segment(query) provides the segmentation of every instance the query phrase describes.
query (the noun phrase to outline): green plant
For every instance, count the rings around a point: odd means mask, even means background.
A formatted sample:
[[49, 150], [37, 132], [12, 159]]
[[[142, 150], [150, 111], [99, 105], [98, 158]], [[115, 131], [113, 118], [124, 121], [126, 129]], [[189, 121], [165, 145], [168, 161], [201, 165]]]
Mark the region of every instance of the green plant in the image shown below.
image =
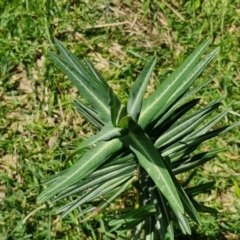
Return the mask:
[[[134, 239], [174, 239], [174, 229], [180, 227], [183, 234], [191, 234], [189, 217], [195, 222], [200, 223], [198, 212], [216, 213], [216, 211], [197, 202], [193, 197], [201, 193], [205, 192], [214, 185], [215, 182], [201, 183], [193, 187], [188, 187], [188, 184], [194, 176], [195, 170], [191, 173], [185, 182], [180, 183], [176, 176], [203, 164], [213, 158], [224, 149], [216, 149], [200, 153], [192, 154], [201, 144], [229, 130], [240, 123], [211, 130], [213, 126], [221, 120], [229, 112], [229, 108], [209, 120], [205, 121], [210, 114], [218, 109], [221, 99], [217, 99], [201, 109], [184, 116], [189, 111], [198, 103], [200, 99], [194, 99], [186, 101], [212, 80], [205, 81], [193, 88], [190, 88], [196, 79], [215, 56], [218, 50], [217, 48], [200, 60], [210, 41], [203, 42], [184, 62], [179, 68], [166, 79], [156, 91], [143, 101], [144, 94], [157, 59], [152, 58], [146, 65], [132, 87], [128, 104], [124, 106], [89, 60], [81, 61], [64, 47], [59, 41], [55, 40], [56, 45], [62, 56], [60, 57], [51, 52], [49, 54], [54, 63], [66, 74], [79, 91], [86, 102], [76, 99], [75, 103], [79, 112], [100, 130], [97, 134], [80, 143], [68, 159], [77, 159], [73, 166], [55, 175], [45, 183], [49, 186], [39, 197], [39, 203], [52, 199], [58, 201], [63, 198], [76, 196], [71, 202], [56, 211], [64, 216], [75, 210], [79, 211], [79, 217], [84, 221], [94, 217], [98, 218], [104, 238], [121, 239], [126, 239], [134, 237]], [[114, 216], [115, 209], [111, 214], [111, 218], [108, 225], [104, 224], [102, 209], [111, 204], [124, 193], [133, 187], [137, 190], [135, 208], [127, 209], [124, 214], [117, 210], [118, 217]], [[92, 237], [97, 239], [93, 232]]]

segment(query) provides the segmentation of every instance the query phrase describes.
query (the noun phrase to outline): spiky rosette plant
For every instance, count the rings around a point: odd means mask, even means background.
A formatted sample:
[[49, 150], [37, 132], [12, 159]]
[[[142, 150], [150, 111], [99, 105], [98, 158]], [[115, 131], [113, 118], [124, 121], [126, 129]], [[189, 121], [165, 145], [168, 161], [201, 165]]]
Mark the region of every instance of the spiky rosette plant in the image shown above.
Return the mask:
[[183, 234], [191, 234], [189, 219], [200, 224], [198, 212], [217, 212], [213, 209], [202, 205], [195, 200], [194, 196], [207, 190], [213, 186], [214, 182], [205, 183], [190, 187], [186, 186], [194, 174], [191, 174], [185, 183], [180, 183], [176, 176], [202, 165], [213, 158], [224, 149], [216, 149], [196, 154], [193, 153], [201, 144], [229, 130], [240, 123], [211, 130], [229, 111], [228, 109], [210, 119], [206, 120], [219, 107], [221, 99], [216, 100], [201, 109], [186, 115], [199, 101], [199, 99], [187, 100], [212, 80], [207, 80], [194, 87], [190, 88], [198, 77], [218, 52], [217, 48], [200, 60], [210, 41], [204, 42], [184, 61], [182, 65], [163, 82], [154, 93], [143, 101], [143, 97], [156, 62], [155, 58], [150, 59], [133, 85], [130, 91], [130, 97], [126, 106], [122, 104], [120, 100], [89, 60], [81, 61], [64, 47], [59, 41], [55, 40], [56, 45], [61, 55], [59, 56], [51, 52], [49, 54], [54, 63], [66, 74], [78, 90], [85, 102], [76, 99], [75, 104], [80, 113], [100, 130], [97, 134], [81, 142], [67, 159], [76, 159], [73, 166], [57, 174], [46, 182], [48, 186], [39, 197], [39, 202], [44, 202], [48, 200], [56, 201], [70, 196], [74, 196], [73, 200], [66, 205], [58, 209], [57, 213], [62, 213], [62, 218], [74, 210], [78, 210], [80, 219], [84, 221], [102, 213], [104, 208], [119, 198], [134, 186], [136, 190], [135, 207], [127, 210], [123, 213], [114, 210], [111, 220], [106, 224], [100, 219], [101, 230], [107, 239], [164, 239], [174, 239], [174, 230], [178, 224]]

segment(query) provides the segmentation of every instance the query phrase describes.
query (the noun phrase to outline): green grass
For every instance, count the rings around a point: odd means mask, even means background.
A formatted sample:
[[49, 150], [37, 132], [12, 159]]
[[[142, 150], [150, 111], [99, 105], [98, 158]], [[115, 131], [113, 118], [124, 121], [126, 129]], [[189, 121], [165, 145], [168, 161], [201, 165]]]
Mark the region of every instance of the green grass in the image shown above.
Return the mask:
[[[0, 1], [1, 14], [0, 19], [0, 133], [0, 205], [0, 239], [87, 239], [91, 231], [91, 226], [86, 223], [80, 224], [75, 212], [61, 221], [54, 214], [54, 209], [58, 206], [41, 206], [36, 203], [36, 198], [42, 190], [42, 181], [51, 175], [71, 165], [66, 159], [74, 142], [91, 135], [94, 130], [86, 121], [77, 114], [71, 103], [76, 95], [76, 90], [47, 57], [47, 49], [54, 49], [52, 42], [53, 37], [58, 38], [72, 51], [80, 57], [86, 57], [93, 61], [124, 102], [130, 87], [149, 57], [154, 55], [159, 58], [154, 73], [155, 77], [148, 89], [150, 94], [169, 73], [173, 71], [198, 44], [209, 37], [212, 41], [212, 46], [221, 46], [221, 52], [198, 81], [217, 75], [211, 86], [206, 87], [202, 93], [201, 106], [220, 96], [227, 95], [222, 108], [232, 107], [232, 112], [224, 120], [224, 125], [239, 120], [240, 114], [239, 107], [240, 99], [239, 89], [240, 71], [239, 67], [240, 57], [239, 39], [240, 35], [240, 4], [236, 1], [171, 1], [117, 1], [109, 2], [98, 0], [91, 4], [86, 1], [23, 1]], [[227, 151], [221, 154], [213, 161], [198, 169], [198, 177], [193, 181], [216, 180], [216, 185], [210, 194], [201, 196], [206, 205], [217, 208], [219, 212], [218, 216], [201, 215], [203, 224], [195, 228], [196, 236], [188, 239], [237, 239], [240, 234], [240, 195], [236, 188], [240, 185], [239, 142], [239, 129], [237, 128], [204, 146], [206, 149], [217, 147], [228, 147]], [[96, 239], [102, 239], [100, 232]]]

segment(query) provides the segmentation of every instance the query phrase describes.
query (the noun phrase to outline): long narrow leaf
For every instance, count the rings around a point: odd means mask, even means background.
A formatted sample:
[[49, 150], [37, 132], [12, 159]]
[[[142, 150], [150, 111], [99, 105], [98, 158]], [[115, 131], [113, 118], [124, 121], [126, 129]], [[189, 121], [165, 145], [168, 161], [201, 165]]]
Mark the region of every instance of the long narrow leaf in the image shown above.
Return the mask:
[[155, 189], [155, 183], [154, 186], [152, 182], [149, 178], [148, 184], [149, 182], [149, 192], [153, 203], [156, 209], [156, 215], [155, 213], [156, 223], [159, 221], [159, 226], [156, 227], [161, 239], [165, 239], [168, 234], [169, 239], [174, 240], [174, 234], [172, 222], [171, 223], [170, 209], [167, 203], [166, 199], [162, 194], [156, 187]]
[[129, 213], [128, 213], [124, 215], [120, 218], [113, 220], [112, 219], [109, 223], [110, 226], [114, 226], [122, 224], [122, 225], [130, 223], [135, 221], [139, 219], [143, 219], [153, 215], [156, 211], [154, 205], [148, 205], [144, 206], [141, 206], [143, 207], [134, 210]]
[[207, 66], [213, 59], [215, 57], [219, 50], [219, 48], [217, 48], [215, 49], [201, 60], [192, 70], [186, 77], [186, 78], [182, 83], [170, 97], [164, 107], [158, 114], [159, 115], [163, 112], [173, 104], [179, 99], [179, 96], [182, 96], [183, 93], [184, 95], [189, 88], [194, 82], [197, 78], [203, 71]]
[[54, 196], [71, 185], [87, 176], [91, 173], [100, 165], [105, 161], [107, 157], [118, 150], [122, 148], [122, 143], [118, 139], [114, 139], [107, 142], [101, 142], [95, 147], [89, 150], [71, 167], [62, 175], [58, 179], [58, 181], [53, 182], [47, 189], [42, 192], [38, 198], [38, 202], [43, 202]]
[[136, 182], [136, 177], [134, 176], [124, 183], [123, 184], [120, 188], [118, 188], [116, 192], [106, 199], [106, 201], [105, 201], [98, 206], [101, 210], [102, 209], [108, 205], [110, 203], [111, 203], [127, 190], [127, 187], [128, 189], [135, 180]]
[[132, 118], [135, 122], [137, 122], [141, 110], [143, 99], [144, 94], [146, 90], [152, 72], [156, 64], [156, 59], [154, 58], [152, 58], [145, 66], [141, 73], [137, 79], [134, 83], [131, 89], [130, 94], [130, 99], [127, 105], [127, 109], [128, 113]]
[[185, 192], [190, 196], [193, 197], [201, 193], [204, 193], [210, 189], [214, 186], [216, 182], [214, 181], [210, 181], [212, 182], [209, 182], [202, 184], [197, 185], [193, 187], [185, 188]]
[[162, 116], [161, 115], [159, 120], [154, 127], [156, 128], [158, 125], [162, 125], [163, 122], [167, 121], [167, 120], [177, 109], [178, 108], [182, 108], [178, 106], [181, 106], [184, 102], [184, 101], [192, 96], [205, 86], [212, 81], [213, 81], [214, 78], [212, 78], [199, 84], [195, 87], [189, 91], [187, 92], [176, 101], [166, 113]]
[[132, 166], [126, 166], [125, 168], [121, 168], [117, 170], [110, 172], [107, 174], [101, 176], [101, 177], [93, 179], [85, 179], [67, 189], [59, 194], [59, 196], [55, 199], [53, 200], [57, 201], [61, 199], [65, 198], [69, 196], [73, 196], [75, 194], [83, 191], [93, 187], [100, 184], [103, 184], [114, 178], [118, 178], [122, 177], [126, 174], [130, 174], [133, 176], [136, 171], [134, 171], [134, 167]]
[[191, 228], [189, 224], [189, 222], [186, 216], [185, 215], [178, 212], [174, 212], [175, 215], [177, 219], [179, 225], [181, 229], [182, 233], [186, 235], [186, 234], [191, 235]]
[[237, 122], [229, 126], [227, 126], [217, 129], [214, 130], [201, 135], [202, 136], [194, 136], [194, 132], [189, 139], [187, 135], [181, 142], [177, 142], [167, 148], [162, 151], [162, 155], [165, 156], [167, 156], [174, 153], [179, 151], [183, 151], [186, 149], [194, 148], [194, 147], [198, 146], [202, 143], [207, 141], [217, 136], [226, 132], [239, 125], [240, 125], [240, 122]]
[[[161, 114], [157, 114], [168, 101], [172, 95], [175, 95], [176, 100], [179, 96], [175, 94], [177, 88], [180, 88], [183, 81], [187, 81], [186, 77], [194, 67], [206, 49], [209, 44], [209, 41], [205, 41], [187, 58], [181, 66], [177, 68], [177, 70], [166, 79], [157, 90], [144, 101], [142, 109], [140, 116], [139, 123], [144, 129], [148, 123]], [[183, 90], [187, 90], [185, 87]]]
[[122, 134], [122, 129], [114, 127], [111, 122], [108, 122], [101, 130], [101, 131], [87, 139], [81, 142], [74, 151], [69, 157], [70, 158], [71, 158], [80, 153], [83, 149], [92, 145], [99, 141], [108, 141], [118, 137], [120, 137], [124, 134]]
[[78, 112], [88, 120], [96, 127], [99, 129], [101, 129], [103, 127], [104, 123], [99, 117], [93, 109], [86, 105], [81, 102], [81, 101], [77, 99], [76, 98], [74, 102]]
[[112, 179], [105, 183], [100, 185], [97, 185], [88, 192], [87, 192], [78, 199], [77, 199], [69, 204], [59, 209], [58, 209], [57, 213], [63, 213], [61, 216], [61, 218], [63, 218], [72, 211], [83, 204], [87, 202], [89, 202], [98, 197], [103, 195], [111, 190], [116, 188], [118, 186], [127, 181], [130, 177], [129, 175], [125, 175], [123, 179], [122, 177]]
[[209, 116], [220, 104], [216, 103], [215, 105], [211, 105], [197, 111], [191, 115], [178, 121], [173, 124], [171, 128], [158, 138], [154, 145], [155, 145], [156, 148], [159, 148], [169, 144], [169, 143], [174, 142], [178, 139], [184, 136], [193, 130]]
[[193, 199], [190, 200], [193, 202], [193, 203], [198, 212], [208, 213], [213, 214], [217, 214], [218, 212], [216, 209], [209, 207], [203, 205], [198, 203]]
[[141, 221], [136, 227], [135, 229], [134, 236], [133, 240], [139, 240], [140, 238], [140, 236], [142, 232], [143, 228], [145, 224], [145, 221]]
[[142, 129], [137, 124], [134, 130], [130, 131], [125, 142], [136, 155], [141, 165], [146, 171], [166, 198], [173, 209], [180, 212], [183, 212], [183, 207], [174, 184], [173, 183], [168, 171], [165, 166], [164, 159], [161, 157], [149, 138], [145, 135]]
[[83, 96], [94, 108], [97, 112], [100, 118], [104, 121], [109, 121], [110, 119], [110, 112], [108, 106], [108, 95], [105, 96], [105, 93], [100, 91], [97, 87], [94, 88], [91, 83], [80, 74], [70, 65], [55, 54], [49, 51], [49, 55], [52, 60], [69, 78], [77, 88], [78, 90]]
[[198, 103], [200, 99], [194, 99], [186, 103], [180, 107], [176, 109], [177, 110], [171, 112], [171, 116], [168, 117], [170, 118], [166, 118], [165, 121], [162, 121], [162, 117], [159, 121], [150, 132], [149, 134], [152, 138], [152, 136], [158, 137], [164, 132], [165, 132], [177, 121], [187, 112], [191, 109]]
[[[106, 81], [104, 85], [103, 82], [98, 80], [94, 74], [89, 74], [89, 69], [87, 69], [84, 65], [76, 56], [66, 49], [60, 41], [55, 38], [55, 44], [65, 61], [74, 69], [87, 80], [92, 87], [97, 86], [99, 90], [101, 90], [102, 93], [106, 93], [103, 95], [107, 96], [108, 89], [107, 85]], [[75, 86], [78, 88], [78, 87], [76, 84]]]
[[229, 126], [222, 127], [218, 129], [216, 129], [207, 133], [197, 136], [190, 136], [190, 137], [185, 139], [180, 142], [186, 144], [194, 142], [203, 142], [208, 140], [214, 137], [229, 131], [230, 130], [235, 127], [240, 125], [240, 120], [239, 122], [235, 122], [235, 123]]
[[95, 78], [97, 80], [104, 86], [107, 91], [109, 90], [109, 86], [105, 80], [94, 66], [88, 59], [84, 59], [85, 62], [88, 68], [89, 72], [91, 72], [91, 73]]
[[122, 117], [126, 116], [126, 107], [122, 105], [120, 101], [116, 96], [111, 88], [109, 90], [109, 105], [111, 113], [111, 121], [113, 125], [114, 126], [118, 126], [120, 121], [122, 118]]
[[202, 165], [212, 159], [217, 156], [218, 153], [222, 152], [227, 149], [225, 148], [220, 148], [222, 149], [217, 149], [207, 152], [198, 154], [188, 158], [182, 159], [173, 163], [172, 164], [172, 168], [175, 175], [180, 173], [185, 172], [198, 166]]
[[[176, 178], [171, 170], [171, 168], [170, 163], [167, 163], [166, 166], [174, 184], [175, 184], [177, 190], [180, 198], [182, 202], [184, 209], [186, 213], [187, 214], [188, 214], [190, 218], [197, 223], [200, 224], [200, 220], [197, 212], [195, 208], [190, 200], [188, 196], [185, 192], [184, 190]], [[177, 212], [173, 207], [172, 209], [176, 215], [177, 213]], [[181, 212], [177, 214], [183, 214]]]
[[189, 137], [193, 136], [197, 136], [202, 135], [207, 132], [217, 123], [225, 116], [227, 115], [227, 113], [232, 109], [228, 108], [230, 109], [227, 109], [221, 113], [216, 116], [208, 122], [202, 126], [202, 127], [195, 131], [193, 132], [195, 133], [190, 134]]
[[[174, 151], [168, 154], [166, 154], [165, 150], [162, 150], [162, 156], [165, 157], [169, 157], [171, 163], [173, 163], [179, 160], [184, 158], [184, 157], [189, 155], [191, 153], [195, 151], [198, 146], [199, 145], [193, 145], [195, 146], [190, 146], [178, 151]], [[174, 143], [173, 145], [175, 146]]]

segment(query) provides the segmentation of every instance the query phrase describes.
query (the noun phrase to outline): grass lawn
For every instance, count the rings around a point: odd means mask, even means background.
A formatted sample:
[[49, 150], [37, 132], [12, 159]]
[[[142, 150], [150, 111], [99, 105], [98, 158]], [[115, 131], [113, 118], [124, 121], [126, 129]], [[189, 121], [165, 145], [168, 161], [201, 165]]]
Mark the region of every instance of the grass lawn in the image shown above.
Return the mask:
[[[215, 76], [214, 81], [202, 90], [200, 106], [219, 97], [224, 96], [222, 109], [232, 108], [231, 112], [223, 121], [224, 126], [240, 120], [240, 113], [240, 3], [236, 0], [219, 1], [215, 0], [207, 1], [194, 0], [188, 1], [145, 1], [119, 0], [109, 1], [99, 0], [93, 1], [21, 0], [1, 0], [0, 7], [0, 130], [0, 240], [44, 239], [61, 240], [87, 239], [95, 224], [80, 223], [75, 212], [62, 220], [54, 214], [54, 210], [61, 205], [61, 201], [55, 205], [39, 205], [35, 200], [43, 189], [42, 182], [50, 176], [73, 164], [66, 160], [72, 145], [83, 138], [90, 136], [95, 130], [75, 111], [72, 101], [77, 95], [77, 91], [68, 80], [53, 64], [46, 54], [49, 49], [54, 50], [53, 37], [58, 38], [70, 50], [81, 58], [86, 57], [93, 62], [124, 102], [127, 98], [129, 88], [150, 56], [157, 56], [157, 66], [154, 72], [154, 77], [148, 89], [149, 94], [181, 63], [187, 55], [205, 39], [213, 40], [209, 50], [220, 45], [220, 52], [198, 81]], [[239, 127], [203, 146], [207, 149], [226, 147], [226, 151], [198, 170], [195, 182], [216, 181], [214, 189], [208, 194], [200, 196], [204, 203], [220, 211], [217, 215], [201, 215], [202, 226], [192, 226], [197, 235], [193, 239], [239, 239], [240, 233], [240, 138]], [[97, 239], [102, 239], [100, 233]]]

